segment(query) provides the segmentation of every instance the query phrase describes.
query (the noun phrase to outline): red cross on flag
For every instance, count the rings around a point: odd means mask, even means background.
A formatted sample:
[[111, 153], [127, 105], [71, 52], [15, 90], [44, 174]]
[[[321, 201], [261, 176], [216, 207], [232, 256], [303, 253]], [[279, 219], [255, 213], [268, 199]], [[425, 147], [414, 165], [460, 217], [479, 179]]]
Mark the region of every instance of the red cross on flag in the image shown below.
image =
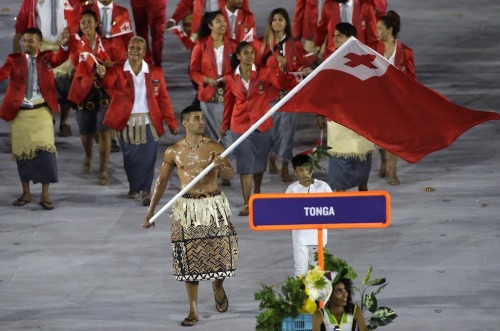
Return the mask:
[[500, 115], [494, 112], [476, 111], [454, 104], [438, 93], [410, 78], [391, 64], [383, 57], [356, 39], [351, 37], [294, 89], [284, 99], [279, 111], [311, 113], [322, 115], [356, 132], [381, 147], [409, 162], [416, 162], [428, 154], [445, 148], [450, 145], [463, 133], [474, 126], [486, 121], [500, 119]]

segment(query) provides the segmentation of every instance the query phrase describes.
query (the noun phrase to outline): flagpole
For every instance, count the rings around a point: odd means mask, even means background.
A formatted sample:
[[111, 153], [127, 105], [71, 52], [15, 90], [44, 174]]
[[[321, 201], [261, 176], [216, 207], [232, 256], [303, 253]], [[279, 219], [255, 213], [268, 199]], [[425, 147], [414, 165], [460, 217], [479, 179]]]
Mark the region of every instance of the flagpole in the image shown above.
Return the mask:
[[[277, 111], [285, 103], [315, 76], [317, 72], [321, 71], [328, 61], [324, 61], [312, 72], [288, 93], [275, 105], [269, 110], [241, 136], [226, 149], [221, 155], [223, 159], [232, 152], [236, 147], [259, 127], [263, 123]], [[181, 197], [186, 193], [207, 174], [214, 168], [215, 164], [213, 162], [209, 165], [187, 185], [179, 192], [149, 220], [150, 224], [154, 223], [158, 217], [168, 209]], [[349, 40], [341, 46], [342, 47], [349, 42]], [[329, 58], [335, 55], [334, 52]]]

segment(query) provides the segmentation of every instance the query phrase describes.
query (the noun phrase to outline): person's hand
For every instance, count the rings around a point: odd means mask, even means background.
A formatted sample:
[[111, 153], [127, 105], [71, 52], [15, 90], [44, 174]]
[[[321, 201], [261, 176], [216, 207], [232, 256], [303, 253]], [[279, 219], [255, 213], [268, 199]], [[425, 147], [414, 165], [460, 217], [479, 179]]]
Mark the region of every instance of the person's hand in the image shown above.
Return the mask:
[[318, 55], [320, 51], [320, 47], [319, 46], [315, 46], [312, 51], [312, 53], [315, 53], [313, 54]]
[[282, 70], [284, 69], [287, 62], [285, 57], [280, 55], [277, 58], [280, 70], [284, 71]]
[[219, 133], [219, 140], [221, 140], [225, 137], [227, 133], [226, 132], [228, 131], [224, 130], [221, 129]]
[[304, 77], [308, 75], [312, 72], [312, 69], [309, 67], [305, 67], [307, 68], [303, 68], [301, 71], [304, 76]]
[[166, 31], [174, 27], [175, 25], [175, 23], [173, 21], [169, 20], [165, 25], [165, 31]]
[[70, 31], [68, 27], [64, 28], [61, 34], [61, 45], [65, 47], [69, 45], [68, 44], [70, 36]]
[[216, 79], [208, 78], [210, 77], [205, 77], [204, 80], [204, 84], [207, 84], [214, 87], [218, 86], [218, 81]]
[[149, 221], [153, 216], [154, 212], [150, 210], [149, 209], [143, 222], [143, 228], [146, 229], [150, 228], [151, 227], [155, 228], [155, 223], [150, 223]]
[[114, 66], [115, 64], [115, 62], [110, 60], [105, 60], [104, 59], [103, 64], [106, 68], [110, 68]]
[[175, 128], [173, 129], [169, 128], [170, 131], [172, 135], [178, 135], [179, 133], [179, 128]]
[[225, 159], [221, 157], [221, 154], [218, 154], [214, 152], [211, 152], [211, 158], [215, 168], [219, 170], [224, 170], [222, 169], [226, 168], [226, 164], [224, 160]]
[[325, 127], [326, 126], [323, 116], [319, 116], [319, 114], [316, 118], [316, 127], [318, 130], [319, 131], [323, 130]]
[[105, 77], [106, 73], [106, 68], [105, 66], [100, 64], [96, 64], [96, 72], [100, 79], [103, 79]]

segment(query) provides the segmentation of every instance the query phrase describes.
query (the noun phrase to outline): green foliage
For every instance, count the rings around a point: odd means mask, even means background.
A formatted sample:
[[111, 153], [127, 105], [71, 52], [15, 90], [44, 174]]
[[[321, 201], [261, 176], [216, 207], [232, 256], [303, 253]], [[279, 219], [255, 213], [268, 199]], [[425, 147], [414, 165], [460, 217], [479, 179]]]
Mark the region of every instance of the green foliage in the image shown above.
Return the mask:
[[[370, 265], [363, 279], [361, 289], [356, 289], [360, 294], [362, 299], [361, 306], [367, 320], [367, 325], [369, 330], [373, 330], [380, 326], [384, 326], [392, 322], [398, 315], [391, 309], [387, 307], [379, 307], [376, 295], [382, 292], [388, 284], [385, 278], [381, 278], [371, 279], [373, 269]], [[377, 287], [375, 291], [371, 291], [367, 292], [370, 287]], [[370, 316], [366, 316], [367, 311], [372, 315]]]
[[[358, 276], [354, 269], [344, 260], [339, 257], [332, 255], [325, 247], [323, 257], [324, 255], [324, 270], [330, 271], [334, 271], [339, 272], [343, 270], [347, 270], [346, 278], [353, 280], [355, 280]], [[318, 261], [317, 251], [315, 254], [315, 260]]]
[[[289, 277], [286, 281], [272, 286], [262, 285], [262, 289], [255, 293], [255, 300], [260, 301], [259, 308], [261, 311], [257, 317], [256, 331], [265, 331], [280, 330], [281, 324], [284, 318], [289, 316], [296, 317], [307, 296], [302, 278]], [[391, 323], [398, 315], [390, 308], [380, 306], [376, 296], [382, 292], [388, 284], [385, 278], [372, 278], [373, 267], [369, 267], [363, 279], [361, 288], [353, 288], [360, 294], [361, 302], [360, 308], [362, 309], [367, 321], [368, 330], [373, 330]], [[348, 271], [345, 277], [355, 281], [358, 276], [354, 269], [344, 260], [338, 257], [334, 256], [325, 249], [324, 252], [324, 269], [326, 270], [339, 272], [344, 269]], [[281, 286], [281, 293], [275, 290]], [[318, 257], [316, 252], [315, 257], [317, 261]]]
[[[278, 330], [281, 326], [282, 320], [288, 316], [295, 317], [299, 314], [299, 310], [307, 297], [302, 278], [289, 277], [285, 282], [271, 286], [261, 285], [262, 289], [254, 294], [255, 300], [260, 301], [259, 308], [262, 311], [256, 316], [257, 322], [256, 331], [263, 331]], [[278, 287], [282, 284], [280, 293], [275, 292], [274, 288]]]
[[322, 171], [326, 171], [326, 169], [319, 164], [321, 160], [322, 156], [323, 157], [331, 158], [331, 156], [328, 152], [328, 150], [332, 148], [330, 147], [321, 145], [315, 147], [311, 155], [312, 161], [310, 165], [311, 169], [311, 173], [313, 169], [316, 169]]

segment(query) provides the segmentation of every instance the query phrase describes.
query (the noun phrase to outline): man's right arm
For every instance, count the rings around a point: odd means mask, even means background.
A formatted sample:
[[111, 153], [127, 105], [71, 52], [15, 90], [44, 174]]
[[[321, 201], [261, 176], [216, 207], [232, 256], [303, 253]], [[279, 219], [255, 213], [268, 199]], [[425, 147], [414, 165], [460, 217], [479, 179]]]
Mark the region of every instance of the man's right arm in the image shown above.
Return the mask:
[[188, 16], [192, 9], [194, 4], [194, 0], [181, 0], [177, 5], [177, 6], [169, 21], [167, 21], [165, 28], [165, 29], [169, 29], [176, 25], [177, 24], [183, 19], [187, 16]]
[[13, 61], [12, 56], [9, 55], [5, 61], [5, 62], [0, 68], [0, 81], [2, 81], [9, 78], [11, 76], [11, 72], [13, 67]]
[[25, 30], [30, 27], [30, 15], [34, 15], [32, 11], [35, 7], [32, 1], [24, 0], [21, 5], [19, 12], [16, 18], [15, 29], [15, 33], [13, 41], [13, 52], [17, 53], [21, 51], [21, 47], [20, 47], [19, 43]]

